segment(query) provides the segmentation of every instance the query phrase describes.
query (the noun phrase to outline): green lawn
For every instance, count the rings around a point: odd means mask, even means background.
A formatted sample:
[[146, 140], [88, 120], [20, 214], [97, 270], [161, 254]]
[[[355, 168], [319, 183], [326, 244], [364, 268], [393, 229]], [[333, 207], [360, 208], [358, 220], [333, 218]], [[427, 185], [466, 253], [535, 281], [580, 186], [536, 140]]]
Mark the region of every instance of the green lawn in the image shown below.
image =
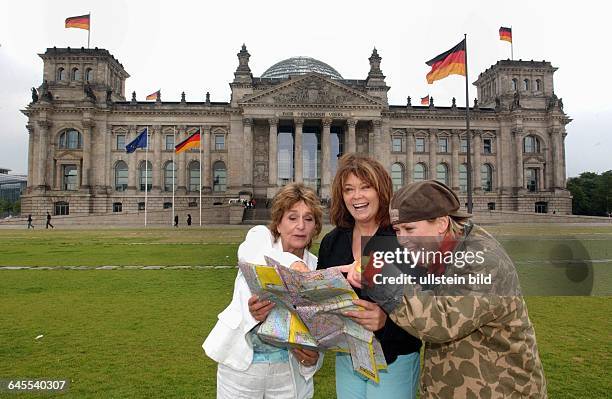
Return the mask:
[[[71, 380], [69, 391], [57, 397], [84, 398], [212, 398], [215, 391], [215, 364], [204, 355], [201, 349], [202, 341], [215, 322], [217, 313], [229, 303], [236, 271], [232, 269], [198, 270], [0, 270], [0, 378], [67, 378]], [[171, 229], [18, 231], [0, 229], [0, 265], [231, 265], [235, 263], [235, 251], [246, 230], [242, 227], [200, 230]], [[551, 398], [608, 398], [612, 387], [609, 375], [612, 340], [612, 297], [531, 297], [527, 298], [531, 318], [535, 326]], [[532, 245], [528, 242], [547, 235], [553, 237], [548, 245], [566, 245], [569, 237], [577, 237], [591, 259], [603, 259], [611, 248], [612, 228], [562, 227], [549, 232], [548, 228], [523, 226], [494, 226], [490, 229], [519, 261], [549, 259], [543, 245]], [[316, 375], [316, 398], [334, 398], [333, 356], [328, 356], [323, 370]], [[612, 263], [593, 263], [594, 291], [600, 293], [611, 287], [608, 271]], [[528, 263], [519, 267], [523, 287], [540, 278]], [[19, 395], [0, 392], [0, 397], [30, 397], [35, 395]], [[571, 251], [583, 251], [570, 244]]]

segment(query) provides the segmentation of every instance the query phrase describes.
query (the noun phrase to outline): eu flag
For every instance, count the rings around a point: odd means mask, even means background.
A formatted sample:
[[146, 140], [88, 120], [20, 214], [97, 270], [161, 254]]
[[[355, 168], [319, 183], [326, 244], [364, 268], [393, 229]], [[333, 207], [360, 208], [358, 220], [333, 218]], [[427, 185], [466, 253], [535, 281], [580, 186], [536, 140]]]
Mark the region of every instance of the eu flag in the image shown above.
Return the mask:
[[132, 153], [138, 148], [146, 148], [147, 146], [148, 134], [148, 128], [145, 128], [136, 138], [125, 146], [126, 152], [128, 153]]

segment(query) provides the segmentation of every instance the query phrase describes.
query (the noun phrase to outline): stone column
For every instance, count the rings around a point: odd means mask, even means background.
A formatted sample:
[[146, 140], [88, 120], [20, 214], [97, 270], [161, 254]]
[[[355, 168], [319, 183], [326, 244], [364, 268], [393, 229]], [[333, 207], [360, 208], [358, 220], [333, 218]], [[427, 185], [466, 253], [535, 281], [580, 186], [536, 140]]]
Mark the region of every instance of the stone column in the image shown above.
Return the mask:
[[560, 182], [559, 187], [565, 190], [566, 186], [566, 169], [565, 146], [565, 139], [567, 135], [564, 127], [559, 130], [559, 174]]
[[412, 183], [413, 179], [414, 161], [415, 142], [414, 133], [414, 129], [407, 129], [406, 133], [406, 176], [404, 184]]
[[[105, 126], [103, 139], [105, 152], [104, 153], [104, 161], [105, 167], [104, 172], [102, 175], [103, 180], [101, 184], [105, 187], [107, 193], [109, 193], [112, 189], [111, 177], [114, 173], [113, 166], [111, 161], [112, 145], [112, 126], [104, 124]], [[126, 140], [126, 144], [128, 143]]]
[[[139, 166], [137, 160], [137, 152], [127, 155], [128, 163], [128, 192], [133, 194], [139, 190]], [[137, 134], [137, 127], [134, 125], [130, 125], [128, 128], [128, 133], [126, 139], [126, 144], [129, 143], [136, 138]], [[114, 191], [114, 183], [112, 183], [113, 189]]]
[[82, 121], [83, 129], [82, 156], [83, 156], [82, 164], [81, 179], [81, 184], [80, 189], [86, 190], [90, 189], [91, 173], [91, 156], [92, 158], [91, 150], [92, 146], [91, 144], [94, 125], [90, 120]]
[[348, 119], [347, 122], [348, 129], [347, 144], [346, 152], [349, 153], [355, 153], [356, 151], [356, 128], [357, 120], [353, 119]]
[[[205, 192], [212, 192], [211, 180], [212, 182], [211, 157], [211, 125], [204, 125], [202, 128], [202, 135], [201, 139], [202, 149], [202, 170], [202, 185], [201, 189]], [[252, 177], [252, 171], [248, 171], [251, 173]]]
[[427, 179], [433, 179], [433, 180], [437, 179], [437, 154], [438, 150], [437, 135], [437, 129], [429, 129], [429, 169]]
[[501, 131], [495, 131], [496, 136], [494, 142], [494, 146], [496, 157], [496, 181], [493, 182], [493, 186], [497, 188], [496, 190], [498, 194], [502, 194], [503, 190], [502, 188], [504, 183], [503, 179], [503, 175], [502, 171], [505, 166], [503, 164]]
[[382, 119], [376, 119], [372, 121], [372, 129], [369, 134], [369, 155], [375, 158], [379, 159], [379, 154], [377, 152], [380, 146], [380, 142], [382, 135]]
[[481, 162], [482, 144], [482, 131], [477, 131], [475, 130], [473, 134], [474, 139], [472, 144], [473, 162], [472, 169], [473, 167], [473, 187], [474, 191], [480, 192], [482, 191], [481, 172], [482, 160]]
[[278, 174], [278, 118], [268, 118], [269, 126], [269, 149], [268, 147], [269, 157], [268, 172], [269, 178], [269, 186], [275, 187], [277, 186]]
[[34, 126], [28, 123], [26, 126], [28, 133], [28, 167], [27, 174], [28, 172], [27, 179], [27, 192], [30, 192], [35, 183], [34, 170], [34, 156], [35, 152], [34, 147], [34, 138], [35, 130]]
[[253, 139], [252, 128], [253, 120], [250, 118], [243, 118], [243, 143], [244, 165], [243, 185], [248, 187], [252, 187], [253, 181]]
[[[178, 176], [177, 181], [176, 194], [185, 195], [187, 191], [187, 180], [189, 173], [186, 163], [186, 152], [184, 151], [174, 157], [179, 159], [177, 159], [178, 169]], [[175, 142], [175, 146], [179, 143], [183, 141], [187, 137], [185, 133], [186, 129], [186, 125], [180, 125], [176, 127]], [[205, 142], [201, 141], [201, 146]]]
[[554, 175], [554, 188], [565, 188], [565, 170], [563, 156], [563, 142], [562, 133], [560, 129], [556, 128], [552, 129], [551, 140], [553, 144], [553, 153]]
[[294, 181], [299, 183], [303, 183], [303, 169], [302, 136], [302, 132], [304, 120], [303, 118], [294, 118], [295, 129], [294, 146]]
[[332, 120], [329, 118], [323, 118], [322, 123], [323, 129], [321, 139], [321, 157], [322, 157], [320, 174], [322, 183], [321, 186], [321, 198], [330, 198], [331, 166], [330, 167], [331, 144], [331, 138], [330, 133]]
[[457, 192], [459, 192], [459, 172], [460, 164], [459, 160], [460, 140], [460, 132], [457, 130], [452, 130], [452, 136], [451, 140], [452, 150], [452, 164], [451, 169], [452, 173], [451, 184], [451, 188]]
[[152, 189], [151, 191], [159, 193], [163, 187], [163, 175], [162, 170], [163, 168], [161, 154], [161, 149], [162, 143], [161, 136], [161, 126], [157, 125], [151, 127], [151, 135], [152, 139], [151, 140], [153, 147], [152, 178]]
[[49, 181], [47, 180], [48, 164], [48, 146], [48, 132], [51, 126], [51, 123], [43, 120], [44, 121], [38, 121], [39, 139], [38, 150], [39, 148], [37, 171], [37, 176], [36, 188], [42, 190], [49, 189]]
[[515, 151], [515, 157], [516, 161], [515, 168], [516, 166], [515, 179], [515, 187], [520, 190], [524, 189], [523, 164], [523, 144], [522, 146], [523, 136], [521, 129], [513, 129], [512, 133], [514, 137]]

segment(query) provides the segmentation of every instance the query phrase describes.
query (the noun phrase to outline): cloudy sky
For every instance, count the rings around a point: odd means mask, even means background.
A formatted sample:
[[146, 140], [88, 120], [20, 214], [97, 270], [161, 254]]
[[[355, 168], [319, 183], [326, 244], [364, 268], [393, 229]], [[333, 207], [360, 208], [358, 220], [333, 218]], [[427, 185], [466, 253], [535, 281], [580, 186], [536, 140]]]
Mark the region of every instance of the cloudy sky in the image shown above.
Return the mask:
[[[48, 47], [87, 46], [87, 31], [64, 28], [64, 18], [92, 12], [91, 47], [107, 48], [123, 65], [131, 76], [127, 81], [126, 93], [136, 92], [139, 100], [160, 88], [163, 100], [179, 101], [182, 90], [186, 92], [187, 100], [202, 101], [206, 91], [210, 91], [212, 101], [229, 101], [229, 85], [237, 64], [236, 54], [245, 42], [251, 55], [250, 65], [254, 75], [259, 76], [272, 64], [292, 56], [311, 56], [331, 65], [347, 79], [364, 79], [369, 69], [368, 58], [375, 46], [383, 58], [381, 66], [389, 87], [390, 104], [405, 104], [408, 95], [415, 99], [430, 93], [437, 105], [449, 105], [452, 97], [457, 97], [458, 105], [464, 105], [463, 77], [454, 76], [428, 86], [424, 78], [428, 70], [425, 61], [455, 45], [467, 32], [470, 80], [500, 59], [510, 58], [510, 45], [497, 39], [499, 26], [513, 26], [514, 58], [551, 61], [559, 69], [555, 75], [555, 92], [563, 99], [565, 110], [573, 120], [567, 130], [566, 148], [568, 176], [575, 176], [584, 171], [602, 171], [612, 169], [612, 102], [609, 98], [612, 85], [606, 71], [612, 63], [612, 52], [606, 50], [604, 36], [608, 35], [609, 17], [599, 2], [583, 1], [573, 7], [557, 1], [514, 1], [502, 2], [480, 1], [320, 1], [220, 0], [200, 1], [116, 0], [98, 1], [76, 0], [35, 1], [24, 0], [4, 4], [0, 19], [0, 167], [8, 167], [15, 173], [27, 173], [27, 144], [26, 117], [20, 112], [31, 100], [30, 87], [40, 85], [42, 78], [42, 60], [37, 56]], [[477, 96], [473, 85], [469, 97]]]

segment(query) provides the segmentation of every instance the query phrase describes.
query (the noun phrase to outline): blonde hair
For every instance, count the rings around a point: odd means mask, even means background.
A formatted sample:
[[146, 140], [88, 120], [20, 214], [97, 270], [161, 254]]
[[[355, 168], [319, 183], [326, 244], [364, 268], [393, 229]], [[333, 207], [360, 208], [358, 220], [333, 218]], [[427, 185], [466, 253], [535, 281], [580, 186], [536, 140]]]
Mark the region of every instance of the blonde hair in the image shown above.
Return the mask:
[[[456, 237], [463, 234], [464, 229], [466, 225], [470, 218], [468, 217], [462, 217], [447, 215], [448, 219], [448, 224], [447, 229], [445, 233], [450, 234], [454, 237]], [[432, 223], [436, 222], [438, 218], [430, 219], [429, 218], [428, 222]]]
[[376, 216], [376, 221], [383, 227], [390, 226], [389, 207], [392, 194], [392, 181], [387, 171], [381, 163], [369, 157], [353, 153], [349, 153], [342, 156], [339, 161], [337, 171], [332, 184], [331, 192], [330, 221], [333, 225], [344, 228], [350, 228], [354, 227], [355, 221], [344, 203], [343, 194], [343, 187], [346, 180], [351, 173], [374, 188], [379, 198], [379, 209]]
[[291, 183], [281, 188], [274, 197], [272, 201], [271, 216], [271, 220], [268, 226], [276, 241], [280, 236], [278, 229], [278, 225], [280, 224], [285, 213], [297, 203], [303, 201], [308, 208], [312, 211], [315, 222], [315, 227], [314, 232], [307, 245], [307, 249], [311, 247], [313, 239], [319, 235], [322, 229], [322, 219], [323, 213], [320, 200], [316, 193], [310, 188], [301, 183]]

